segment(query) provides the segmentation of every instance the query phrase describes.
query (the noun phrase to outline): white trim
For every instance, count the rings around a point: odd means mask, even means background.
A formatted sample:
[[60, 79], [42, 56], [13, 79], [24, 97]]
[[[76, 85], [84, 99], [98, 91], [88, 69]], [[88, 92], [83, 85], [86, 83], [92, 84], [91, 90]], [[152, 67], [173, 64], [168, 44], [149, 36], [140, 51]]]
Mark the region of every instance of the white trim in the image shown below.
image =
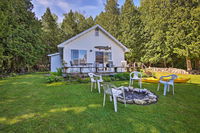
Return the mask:
[[129, 52], [129, 49], [120, 42], [114, 37], [99, 25], [98, 24], [84, 31], [69, 39], [65, 41], [57, 46], [59, 48], [63, 48], [65, 44], [67, 44], [71, 42], [85, 34], [98, 27], [101, 31], [102, 31], [109, 37], [114, 41], [122, 48], [124, 48], [122, 49], [126, 52]]
[[48, 56], [55, 56], [61, 54], [59, 53], [55, 53], [51, 54], [48, 54]]

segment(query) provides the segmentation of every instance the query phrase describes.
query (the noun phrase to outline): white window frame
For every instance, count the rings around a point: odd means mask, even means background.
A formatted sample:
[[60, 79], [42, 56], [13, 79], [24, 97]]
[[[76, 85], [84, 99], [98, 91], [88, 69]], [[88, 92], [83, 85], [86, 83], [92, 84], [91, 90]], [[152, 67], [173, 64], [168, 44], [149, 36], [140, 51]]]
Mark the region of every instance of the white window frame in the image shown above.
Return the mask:
[[82, 51], [86, 52], [86, 56], [85, 63], [87, 63], [87, 50], [80, 49], [72, 49], [70, 50], [71, 54], [71, 60], [73, 64], [74, 62], [73, 63], [74, 60], [72, 55], [72, 51], [75, 50], [73, 51], [77, 50], [78, 52], [78, 56], [77, 61], [78, 59], [78, 64], [75, 65], [80, 65], [81, 64], [80, 59], [80, 52]]

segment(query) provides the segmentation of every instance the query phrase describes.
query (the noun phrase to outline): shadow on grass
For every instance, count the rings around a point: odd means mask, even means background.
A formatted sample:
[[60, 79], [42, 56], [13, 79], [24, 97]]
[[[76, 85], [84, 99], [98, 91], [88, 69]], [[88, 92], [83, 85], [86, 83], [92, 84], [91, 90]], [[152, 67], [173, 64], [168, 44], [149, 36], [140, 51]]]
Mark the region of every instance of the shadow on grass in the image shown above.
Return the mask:
[[71, 107], [67, 107], [55, 108], [51, 109], [44, 113], [38, 113], [40, 112], [34, 113], [25, 114], [18, 116], [12, 118], [0, 117], [0, 122], [1, 124], [5, 124], [10, 125], [15, 124], [22, 121], [33, 118], [33, 117], [42, 118], [49, 116], [53, 113], [66, 112], [75, 112], [73, 113], [78, 114], [82, 112], [86, 111], [86, 109], [91, 108], [99, 108], [102, 106], [99, 104], [90, 104], [87, 106]]

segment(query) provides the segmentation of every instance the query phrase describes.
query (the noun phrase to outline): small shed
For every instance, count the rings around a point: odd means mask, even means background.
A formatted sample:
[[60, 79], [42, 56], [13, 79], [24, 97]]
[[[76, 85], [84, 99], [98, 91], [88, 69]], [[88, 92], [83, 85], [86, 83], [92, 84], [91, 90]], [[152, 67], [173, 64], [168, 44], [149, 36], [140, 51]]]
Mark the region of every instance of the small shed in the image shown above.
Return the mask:
[[62, 63], [61, 58], [61, 57], [59, 53], [53, 53], [55, 54], [51, 54], [47, 55], [50, 57], [50, 65], [51, 63], [50, 71], [53, 72], [57, 72], [57, 69], [62, 67], [61, 61]]

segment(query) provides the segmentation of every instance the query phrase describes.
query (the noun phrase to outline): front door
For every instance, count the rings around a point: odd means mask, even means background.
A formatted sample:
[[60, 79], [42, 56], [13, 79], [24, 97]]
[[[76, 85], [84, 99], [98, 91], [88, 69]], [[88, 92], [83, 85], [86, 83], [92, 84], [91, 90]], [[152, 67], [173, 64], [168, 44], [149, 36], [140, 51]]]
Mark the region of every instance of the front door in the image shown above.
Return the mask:
[[101, 64], [105, 63], [104, 62], [104, 53], [102, 52], [96, 51], [96, 57], [95, 55], [96, 59], [96, 63]]

